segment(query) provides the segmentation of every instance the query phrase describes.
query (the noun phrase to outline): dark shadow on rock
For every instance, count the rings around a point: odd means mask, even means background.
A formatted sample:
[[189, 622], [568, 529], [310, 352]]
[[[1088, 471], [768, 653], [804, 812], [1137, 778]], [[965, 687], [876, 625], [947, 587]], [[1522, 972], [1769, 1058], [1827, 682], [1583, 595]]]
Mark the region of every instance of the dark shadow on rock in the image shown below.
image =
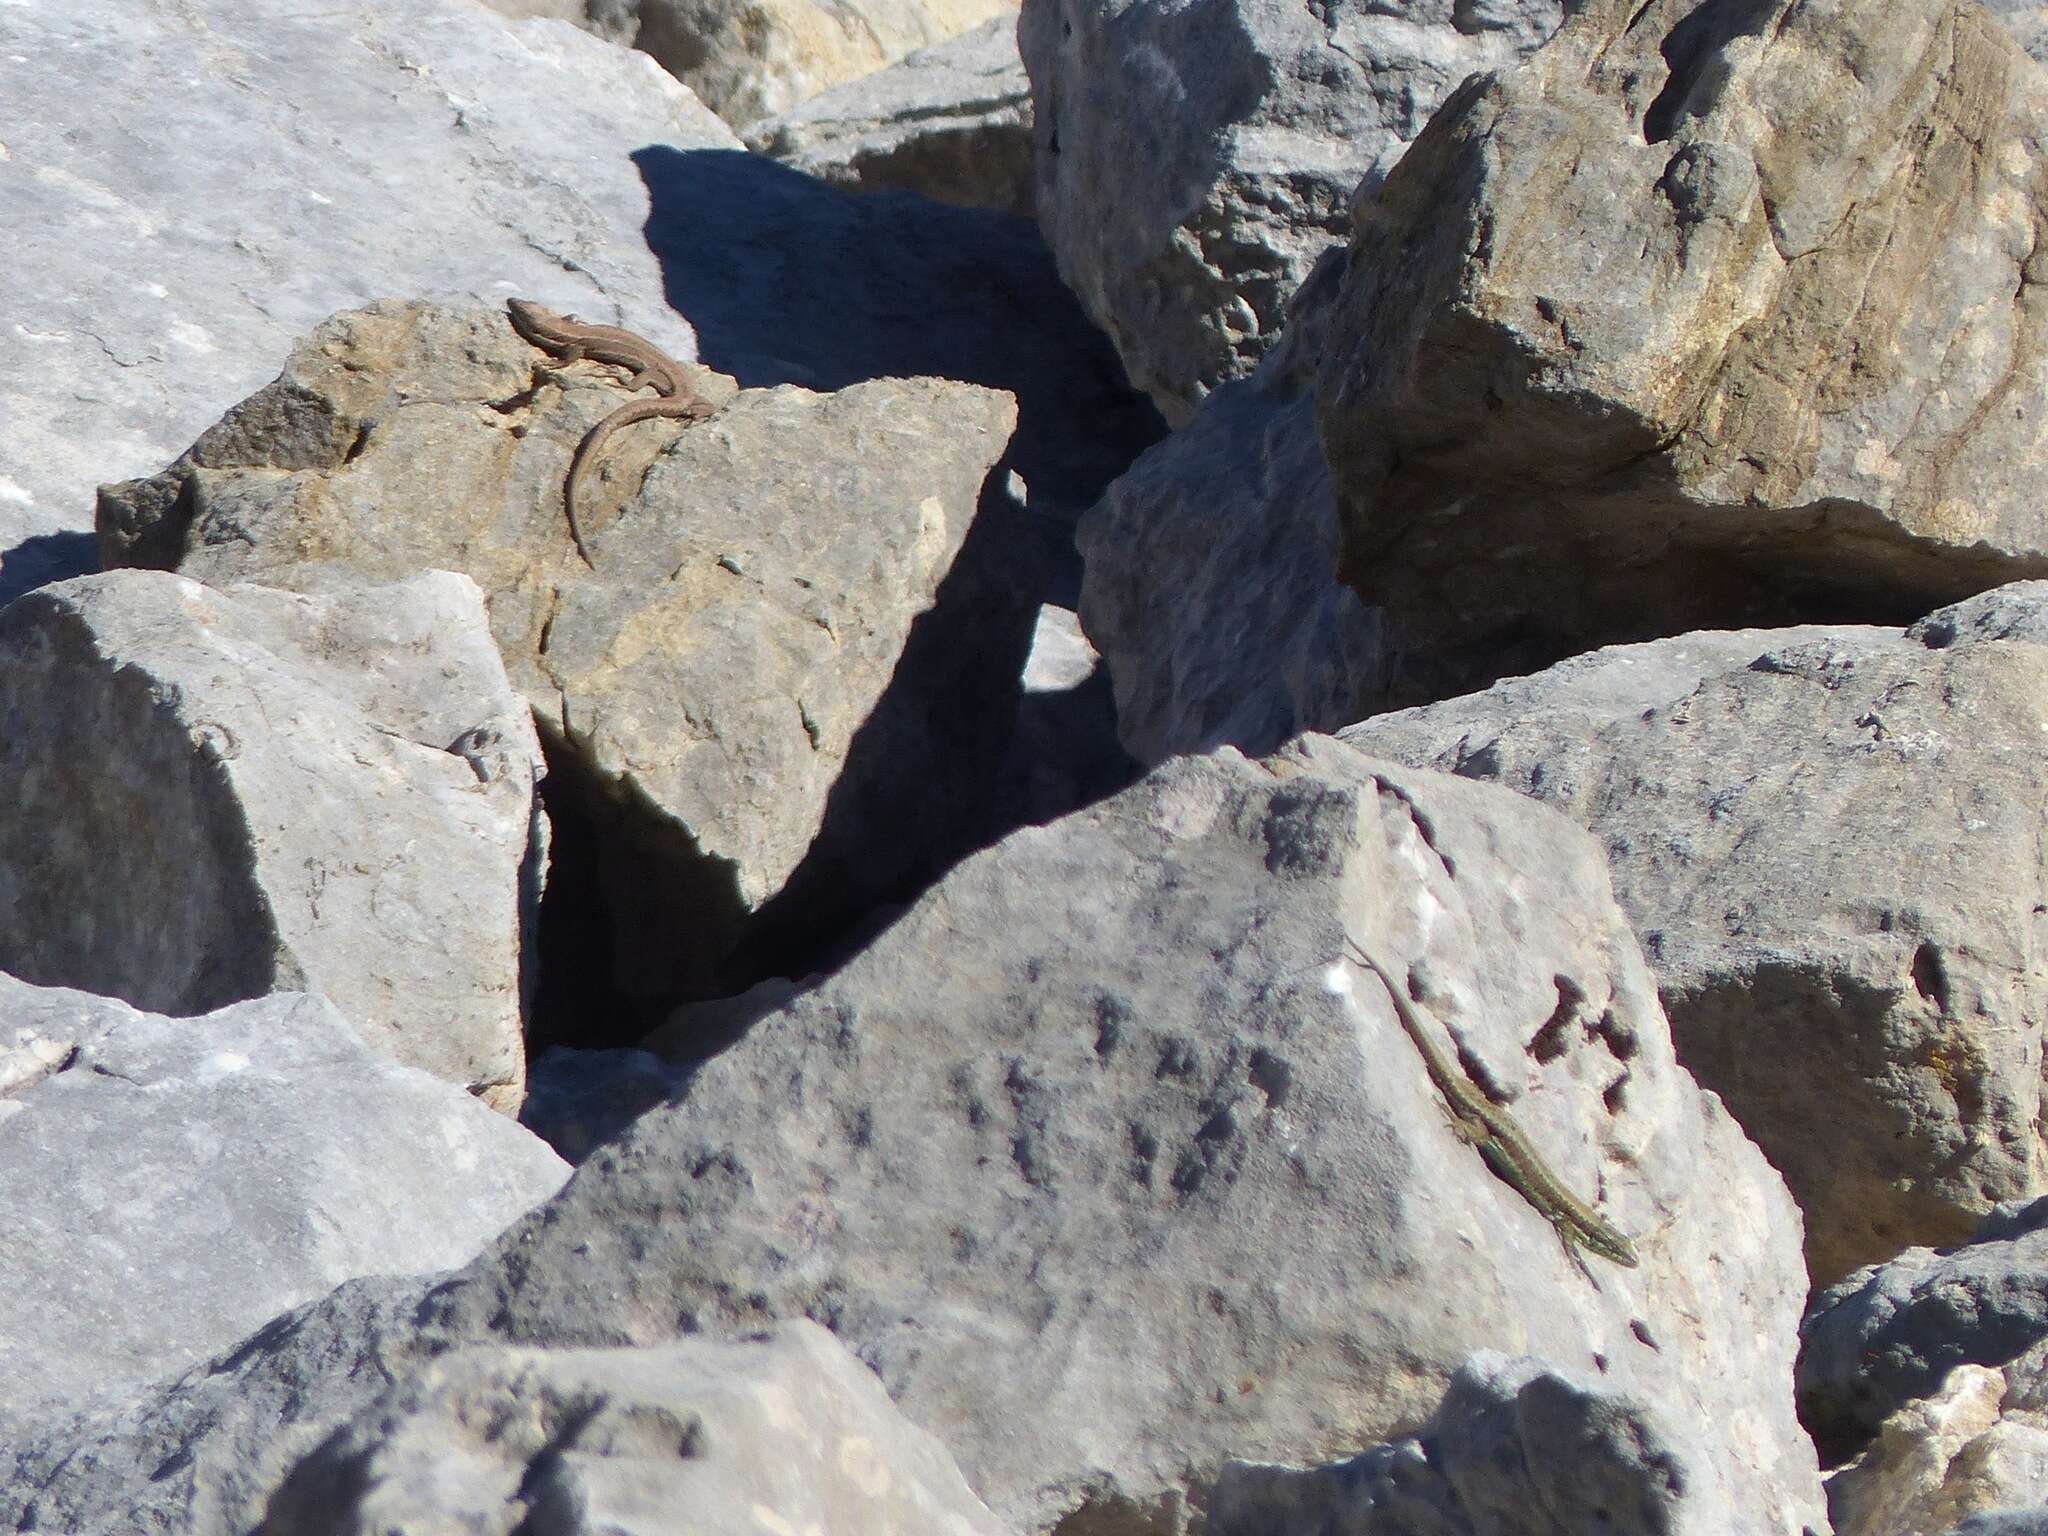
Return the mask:
[[650, 146], [632, 156], [651, 196], [645, 237], [662, 266], [667, 300], [697, 331], [701, 361], [754, 388], [790, 382], [823, 392], [875, 377], [943, 377], [1010, 391], [1019, 400], [1019, 427], [1001, 469], [1017, 471], [1026, 482], [1031, 515], [1062, 527], [1060, 555], [1039, 598], [1074, 606], [1080, 562], [1071, 548], [1072, 522], [1166, 427], [1149, 400], [1130, 387], [1112, 347], [1062, 282], [1035, 224], [1009, 215], [951, 207], [902, 191], [848, 192], [745, 152]]
[[[782, 891], [749, 920], [747, 938], [717, 967], [716, 990], [736, 994], [768, 975], [796, 976], [836, 966], [886, 926], [887, 917], [966, 855], [1028, 822], [1057, 815], [1127, 784], [1135, 769], [1115, 746], [1105, 687], [1083, 685], [1061, 704], [1021, 689], [1040, 605], [1074, 606], [1081, 562], [1071, 540], [1074, 521], [1165, 427], [1149, 401], [1128, 386], [1113, 350], [1062, 283], [1035, 225], [1007, 215], [950, 207], [904, 192], [847, 193], [748, 153], [647, 147], [633, 156], [651, 195], [646, 238], [663, 267], [667, 300], [696, 330], [701, 361], [754, 388], [789, 383], [824, 392], [876, 377], [938, 376], [1010, 391], [1019, 403], [1018, 431], [984, 486], [977, 518], [932, 607], [917, 619], [887, 689], [854, 740], [811, 849]], [[1012, 471], [1024, 481], [1025, 500], [1013, 495]]]
[[61, 532], [32, 537], [0, 554], [0, 608], [29, 591], [65, 579], [99, 572], [101, 568], [94, 534], [81, 532]]

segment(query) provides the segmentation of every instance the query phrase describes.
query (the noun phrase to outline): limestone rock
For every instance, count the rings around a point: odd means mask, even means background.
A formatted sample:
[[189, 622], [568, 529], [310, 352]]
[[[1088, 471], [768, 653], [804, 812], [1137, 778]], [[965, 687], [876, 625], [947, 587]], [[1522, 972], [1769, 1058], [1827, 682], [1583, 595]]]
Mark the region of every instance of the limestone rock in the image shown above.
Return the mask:
[[1444, 99], [1473, 71], [1503, 67], [1533, 49], [1559, 24], [1562, 0], [1422, 0], [1321, 10], [1234, 0], [1194, 7], [1157, 0], [1028, 0], [1019, 16], [1019, 43], [1032, 85], [1039, 218], [1069, 284], [1115, 342], [1131, 377], [1178, 427], [1208, 390], [1249, 371], [1275, 339], [1287, 300], [1323, 251], [1344, 238], [1354, 189], [1375, 184]]
[[621, 400], [614, 372], [588, 363], [558, 371], [497, 313], [391, 303], [336, 317], [300, 346], [277, 382], [239, 405], [163, 475], [103, 491], [99, 527], [108, 560], [171, 565], [204, 581], [254, 580], [298, 589], [385, 579], [427, 565], [461, 569], [483, 586], [504, 665], [542, 723], [552, 762], [604, 828], [621, 985], [637, 997], [701, 988], [808, 858], [834, 865], [838, 901], [885, 886], [930, 849], [885, 818], [826, 817], [829, 802], [855, 793], [848, 766], [860, 737], [868, 793], [916, 792], [942, 826], [946, 767], [918, 735], [934, 708], [971, 718], [953, 699], [962, 676], [1011, 664], [1001, 629], [983, 622], [937, 659], [907, 659], [914, 624], [931, 608], [973, 526], [984, 481], [1010, 439], [1015, 404], [998, 392], [940, 380], [877, 380], [822, 395], [791, 386], [741, 393], [714, 375], [702, 387], [721, 410], [707, 422], [656, 421], [620, 432], [583, 485], [582, 527], [596, 570], [576, 559], [562, 509], [563, 477], [576, 442]]
[[910, 54], [892, 66], [824, 91], [788, 110], [753, 123], [745, 135], [749, 147], [803, 173], [853, 189], [901, 188], [949, 204], [1031, 217], [1034, 211], [1029, 86], [1017, 51], [1015, 14], [1006, 12], [957, 37]]
[[2032, 938], [2048, 889], [2027, 837], [2048, 782], [2037, 744], [2048, 712], [2048, 583], [2026, 583], [1933, 614], [1910, 632], [1846, 626], [1703, 633], [1598, 652], [1469, 697], [1369, 720], [1343, 734], [1366, 750], [1509, 785], [1567, 812], [1606, 844], [1620, 900], [1644, 938], [1683, 1063], [1724, 1101], [1789, 1183], [1806, 1216], [1808, 1265], [1820, 1284], [1914, 1244], [1960, 1242], [1992, 1204], [2048, 1192], [2048, 1145], [2042, 1138], [2041, 1023], [2048, 1006]]
[[1913, 1247], [1884, 1265], [1866, 1267], [1815, 1296], [1803, 1327], [1798, 1376], [1800, 1416], [1828, 1462], [1839, 1462], [1858, 1452], [1905, 1403], [1935, 1395], [1952, 1371], [1967, 1365], [2000, 1367], [2048, 1341], [2048, 1199], [1995, 1212], [1970, 1244], [1948, 1251]]
[[[1951, 1371], [1931, 1395], [1904, 1404], [1881, 1424], [1875, 1442], [1853, 1463], [1829, 1479], [1830, 1512], [1837, 1536], [1919, 1536], [1923, 1532], [1998, 1531], [2017, 1536], [2048, 1518], [2037, 1502], [2048, 1480], [2048, 1349], [2035, 1347], [2000, 1370], [1966, 1364]], [[1969, 1527], [1958, 1524], [1966, 1516], [1976, 1517]]]
[[1490, 1352], [1478, 1352], [1456, 1372], [1442, 1405], [1426, 1429], [1332, 1466], [1309, 1469], [1239, 1463], [1227, 1464], [1207, 1510], [1206, 1536], [1517, 1536], [1524, 1532], [1651, 1531], [1714, 1536], [1741, 1528], [1727, 1495], [1693, 1438], [1646, 1406], [1594, 1380]]
[[1000, 15], [1014, 23], [1014, 0], [730, 0], [483, 0], [490, 8], [515, 19], [546, 17], [572, 21], [603, 38], [645, 51], [736, 129], [785, 111], [837, 85], [877, 73], [911, 53], [961, 35]]
[[508, 685], [476, 586], [446, 571], [313, 597], [247, 586], [218, 591], [166, 573], [126, 571], [78, 579], [22, 597], [0, 614], [0, 779], [10, 787], [0, 826], [0, 968], [38, 984], [81, 988], [166, 1014], [195, 1014], [274, 991], [317, 990], [332, 1000], [375, 1050], [472, 1089], [509, 1113], [523, 1093], [523, 946], [532, 925], [545, 842], [535, 789], [540, 757], [528, 709]]
[[[1501, 1343], [1714, 1433], [1702, 1450], [1742, 1528], [1785, 1530], [1820, 1519], [1814, 1464], [1790, 1419], [1787, 1371], [1799, 1293], [1796, 1218], [1774, 1174], [1674, 1063], [1653, 990], [1588, 837], [1501, 790], [1403, 770], [1315, 737], [1260, 765], [1231, 753], [1173, 762], [1119, 796], [969, 858], [859, 955], [695, 1069], [681, 1095], [596, 1152], [559, 1196], [416, 1306], [405, 1293], [349, 1291], [280, 1323], [233, 1358], [124, 1411], [18, 1442], [0, 1466], [0, 1516], [86, 1532], [185, 1516], [249, 1523], [294, 1459], [428, 1351], [476, 1341], [584, 1349], [747, 1334], [776, 1319], [818, 1317], [874, 1369], [910, 1420], [944, 1434], [970, 1482], [1008, 1528], [1176, 1531], [1229, 1459], [1323, 1461], [1426, 1420], [1469, 1352]], [[1643, 1267], [1574, 1266], [1548, 1223], [1453, 1135], [1441, 1098], [1376, 980], [1344, 958], [1347, 932], [1416, 984], [1476, 1077], [1505, 1099], [1559, 1177], [1637, 1236]]]
[[691, 152], [740, 148], [728, 129], [660, 68], [557, 22], [514, 29], [465, 0], [380, 0], [373, 6], [275, 7], [203, 0], [168, 11], [148, 0], [97, 0], [91, 9], [9, 8], [7, 51], [35, 62], [12, 77], [1, 184], [10, 210], [9, 303], [16, 323], [0, 329], [0, 413], [7, 421], [8, 460], [0, 480], [0, 603], [37, 583], [93, 569], [89, 532], [94, 485], [159, 469], [229, 406], [271, 378], [292, 342], [325, 316], [394, 292], [496, 304], [516, 292], [566, 310], [616, 304], [679, 357], [695, 356], [695, 335], [663, 302], [663, 255], [644, 238], [654, 194], [626, 150], [653, 143]]
[[1318, 419], [1343, 511], [1345, 580], [1388, 611], [1391, 643], [1484, 665], [1491, 648], [1516, 635], [1558, 656], [1606, 642], [1699, 629], [1827, 617], [1894, 622], [2001, 582], [2048, 573], [2048, 415], [2031, 406], [2048, 385], [2037, 259], [2048, 202], [2048, 84], [2007, 32], [1968, 0], [1774, 0], [1759, 4], [1592, 0], [1522, 70], [1477, 77], [1453, 96], [1380, 188], [1362, 190], [1333, 340], [1322, 359]]
[[464, 1262], [507, 1224], [560, 1187], [569, 1170], [539, 1140], [454, 1087], [370, 1052], [326, 1000], [286, 993], [191, 1019], [169, 1019], [77, 993], [44, 991], [0, 975], [0, 1039], [25, 1026], [74, 1038], [66, 1065], [0, 1101], [0, 1420], [114, 1402], [208, 1357], [278, 1314], [358, 1275], [428, 1274]]
[[1204, 400], [1188, 424], [1145, 452], [1082, 518], [1076, 537], [1085, 561], [1080, 612], [1089, 637], [1102, 653], [1116, 694], [1118, 738], [1133, 757], [1147, 764], [1224, 745], [1262, 754], [1303, 730], [1334, 730], [1372, 713], [1388, 691], [1393, 661], [1383, 646], [1380, 616], [1336, 579], [1339, 535], [1335, 491], [1314, 429], [1313, 380], [1339, 264], [1327, 258], [1291, 303], [1286, 335], [1248, 378], [1223, 384]]
[[999, 1528], [937, 1439], [905, 1422], [873, 1375], [817, 1324], [796, 1320], [746, 1342], [685, 1341], [644, 1349], [554, 1351], [477, 1347], [441, 1358], [384, 1394], [298, 1464], [268, 1507], [258, 1536], [365, 1536], [397, 1530], [545, 1530], [565, 1536], [668, 1536], [682, 1524], [704, 1536], [757, 1536], [761, 1532], [832, 1532], [836, 1536], [994, 1536]]

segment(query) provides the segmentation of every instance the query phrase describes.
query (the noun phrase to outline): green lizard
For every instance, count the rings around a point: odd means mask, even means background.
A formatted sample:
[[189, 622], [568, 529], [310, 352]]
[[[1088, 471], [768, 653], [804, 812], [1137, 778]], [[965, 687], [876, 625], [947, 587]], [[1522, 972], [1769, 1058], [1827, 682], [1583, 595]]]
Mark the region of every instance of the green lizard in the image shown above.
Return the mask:
[[1378, 977], [1393, 1002], [1396, 1016], [1422, 1056], [1429, 1075], [1447, 1103], [1452, 1123], [1460, 1138], [1475, 1146], [1496, 1176], [1513, 1188], [1556, 1229], [1568, 1252], [1579, 1245], [1622, 1266], [1634, 1267], [1640, 1262], [1632, 1241], [1567, 1189], [1541, 1159], [1507, 1111], [1491, 1102], [1431, 1034], [1418, 1008], [1378, 963], [1347, 935], [1347, 944], [1358, 959]]

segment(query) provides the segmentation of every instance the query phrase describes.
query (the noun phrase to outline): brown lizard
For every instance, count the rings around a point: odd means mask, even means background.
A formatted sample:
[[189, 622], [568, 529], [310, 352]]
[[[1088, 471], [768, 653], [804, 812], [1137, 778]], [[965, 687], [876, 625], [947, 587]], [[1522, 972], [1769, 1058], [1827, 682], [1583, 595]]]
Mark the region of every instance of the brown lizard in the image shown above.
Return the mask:
[[511, 298], [506, 306], [513, 326], [523, 338], [564, 365], [587, 359], [627, 370], [626, 389], [652, 387], [657, 395], [628, 401], [595, 424], [578, 444], [564, 483], [564, 510], [572, 540], [585, 565], [594, 568], [577, 520], [577, 494], [583, 472], [599, 448], [619, 427], [654, 418], [703, 419], [717, 408], [696, 394], [679, 363], [647, 340], [623, 328], [579, 322], [573, 317], [559, 315], [532, 301]]
[[1392, 1000], [1396, 1015], [1422, 1057], [1429, 1076], [1445, 1099], [1458, 1136], [1475, 1146], [1496, 1176], [1513, 1188], [1555, 1228], [1569, 1255], [1577, 1244], [1631, 1269], [1640, 1262], [1632, 1241], [1568, 1190], [1537, 1154], [1506, 1110], [1492, 1103], [1429, 1032], [1418, 1009], [1381, 966], [1353, 940], [1346, 942], [1359, 960], [1377, 976]]

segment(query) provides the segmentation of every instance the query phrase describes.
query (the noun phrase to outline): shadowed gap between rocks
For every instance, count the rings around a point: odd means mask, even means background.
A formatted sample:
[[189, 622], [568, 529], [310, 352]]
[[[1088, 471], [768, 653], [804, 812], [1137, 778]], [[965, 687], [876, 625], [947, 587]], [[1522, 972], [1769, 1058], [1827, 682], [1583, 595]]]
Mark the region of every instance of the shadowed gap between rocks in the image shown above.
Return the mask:
[[95, 536], [90, 532], [60, 532], [31, 537], [0, 553], [0, 609], [31, 590], [77, 576], [98, 573], [101, 568]]

